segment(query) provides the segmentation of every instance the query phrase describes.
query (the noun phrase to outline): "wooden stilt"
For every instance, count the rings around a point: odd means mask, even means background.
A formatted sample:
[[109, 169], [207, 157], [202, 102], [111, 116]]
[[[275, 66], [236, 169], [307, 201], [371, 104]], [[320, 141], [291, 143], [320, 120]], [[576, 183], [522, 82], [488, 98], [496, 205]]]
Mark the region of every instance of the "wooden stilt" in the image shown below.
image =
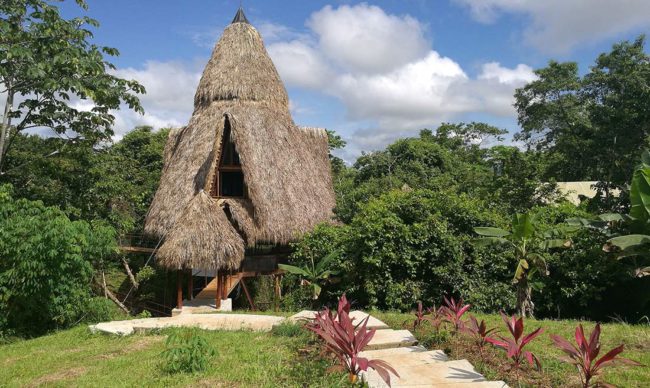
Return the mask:
[[188, 300], [193, 300], [193, 276], [193, 270], [191, 269], [189, 270], [188, 289]]
[[274, 275], [275, 291], [275, 311], [279, 311], [279, 307], [281, 295], [280, 275]]
[[177, 308], [182, 310], [183, 306], [183, 300], [182, 279], [182, 270], [179, 269], [177, 272]]
[[220, 273], [218, 270], [215, 279], [217, 283], [216, 288], [217, 292], [214, 294], [216, 294], [215, 299], [215, 303], [216, 309], [220, 309], [221, 307], [221, 278]]
[[241, 284], [246, 296], [252, 311], [256, 311], [256, 309], [255, 305], [247, 288], [244, 281], [244, 278], [241, 278], [240, 281]]
[[227, 296], [228, 282], [228, 275], [224, 272], [222, 275], [222, 280], [221, 285], [222, 283], [221, 290], [221, 299], [223, 300], [227, 299], [228, 295]]

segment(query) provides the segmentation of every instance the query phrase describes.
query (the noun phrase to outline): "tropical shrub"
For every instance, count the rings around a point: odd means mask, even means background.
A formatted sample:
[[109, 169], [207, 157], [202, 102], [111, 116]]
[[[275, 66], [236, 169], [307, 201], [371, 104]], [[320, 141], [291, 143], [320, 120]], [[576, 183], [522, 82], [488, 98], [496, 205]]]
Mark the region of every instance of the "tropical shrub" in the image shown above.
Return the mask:
[[[346, 293], [364, 307], [408, 311], [420, 300], [436, 300], [439, 295], [447, 293], [463, 295], [464, 290], [470, 289], [474, 295], [478, 295], [495, 283], [507, 281], [502, 271], [508, 259], [476, 248], [471, 245], [469, 235], [473, 227], [487, 220], [498, 222], [499, 217], [488, 210], [480, 208], [480, 202], [473, 200], [464, 201], [449, 193], [420, 190], [394, 190], [363, 205], [350, 224], [342, 227], [347, 233], [347, 237], [341, 240], [342, 258], [338, 269], [342, 275], [341, 282], [331, 289]], [[508, 300], [508, 296], [494, 295], [496, 300]]]
[[166, 341], [166, 348], [162, 354], [164, 360], [163, 369], [167, 372], [172, 374], [179, 373], [195, 373], [205, 371], [208, 366], [210, 361], [216, 354], [215, 350], [210, 346], [208, 342], [200, 333], [197, 328], [173, 331], [168, 337]]
[[486, 343], [488, 342], [487, 339], [489, 335], [496, 331], [496, 328], [488, 328], [484, 320], [479, 323], [476, 317], [470, 314], [468, 321], [464, 325], [461, 330], [467, 334], [475, 338], [481, 352]]
[[534, 366], [541, 370], [541, 363], [535, 354], [524, 349], [525, 346], [538, 336], [544, 332], [541, 327], [524, 336], [524, 317], [516, 319], [514, 315], [509, 318], [501, 311], [502, 318], [512, 338], [507, 338], [502, 336], [492, 337], [487, 337], [486, 341], [507, 351], [507, 357], [511, 359], [515, 367], [518, 369], [525, 358], [531, 366]]
[[328, 254], [317, 263], [316, 264], [312, 256], [309, 265], [302, 267], [285, 264], [279, 264], [278, 267], [283, 270], [289, 273], [300, 276], [300, 282], [301, 286], [309, 286], [312, 290], [312, 298], [314, 301], [318, 299], [322, 289], [322, 285], [327, 284], [330, 280], [330, 278], [338, 274], [337, 271], [329, 269], [332, 261], [338, 253], [336, 251]]
[[464, 314], [468, 311], [471, 305], [467, 304], [465, 306], [462, 297], [458, 302], [452, 297], [448, 298], [444, 295], [444, 303], [440, 310], [439, 310], [443, 320], [452, 326], [454, 335], [462, 329], [464, 325], [462, 318]]
[[399, 378], [398, 373], [387, 362], [377, 359], [369, 360], [359, 355], [374, 336], [376, 329], [366, 329], [369, 316], [359, 323], [355, 325], [349, 315], [350, 305], [344, 293], [339, 301], [336, 315], [327, 308], [317, 313], [313, 322], [307, 324], [306, 327], [317, 335], [325, 342], [327, 349], [333, 353], [349, 374], [350, 382], [355, 383], [361, 371], [366, 371], [370, 368], [376, 371], [383, 380], [390, 386], [390, 372]]
[[581, 383], [584, 388], [588, 388], [592, 386], [607, 387], [611, 387], [611, 385], [601, 381], [594, 383], [593, 379], [599, 375], [603, 368], [614, 365], [616, 363], [640, 366], [638, 362], [619, 357], [617, 356], [624, 351], [624, 345], [621, 345], [611, 350], [601, 357], [597, 358], [600, 352], [600, 335], [601, 331], [600, 324], [597, 323], [588, 340], [585, 336], [582, 324], [576, 327], [575, 337], [577, 346], [562, 337], [555, 335], [550, 336], [555, 345], [569, 357], [563, 357], [563, 361], [568, 362], [576, 367], [580, 376]]
[[92, 261], [115, 251], [114, 230], [104, 224], [72, 221], [58, 208], [45, 206], [40, 202], [12, 198], [11, 186], [0, 186], [0, 313], [0, 331], [13, 331], [21, 335], [33, 335], [55, 328], [68, 326], [82, 318], [87, 301], [91, 295], [91, 282], [93, 275]]

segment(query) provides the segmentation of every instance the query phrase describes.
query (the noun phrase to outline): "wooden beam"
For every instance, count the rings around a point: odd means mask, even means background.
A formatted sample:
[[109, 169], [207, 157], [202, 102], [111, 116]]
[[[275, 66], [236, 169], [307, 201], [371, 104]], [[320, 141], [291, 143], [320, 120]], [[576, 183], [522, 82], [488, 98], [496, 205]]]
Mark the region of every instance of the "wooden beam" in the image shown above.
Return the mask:
[[246, 286], [243, 278], [241, 278], [240, 281], [241, 284], [246, 296], [252, 311], [256, 311], [256, 307], [252, 298]]
[[124, 252], [129, 253], [153, 253], [157, 252], [157, 249], [155, 248], [140, 247], [134, 246], [120, 246], [119, 249]]
[[182, 279], [182, 271], [180, 268], [177, 272], [177, 308], [182, 310], [183, 306], [183, 300]]

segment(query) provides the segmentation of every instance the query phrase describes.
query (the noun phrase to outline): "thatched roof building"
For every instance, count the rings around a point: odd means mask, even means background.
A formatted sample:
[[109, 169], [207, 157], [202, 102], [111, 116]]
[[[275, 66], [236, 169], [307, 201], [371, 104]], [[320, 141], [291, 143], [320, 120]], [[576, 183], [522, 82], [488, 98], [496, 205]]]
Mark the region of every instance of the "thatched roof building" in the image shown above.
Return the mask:
[[325, 130], [295, 126], [290, 114], [288, 95], [256, 29], [250, 25], [240, 10], [215, 47], [201, 78], [194, 100], [194, 111], [188, 126], [171, 132], [165, 149], [164, 168], [159, 186], [146, 220], [145, 233], [163, 241], [157, 252], [158, 263], [171, 269], [198, 268], [206, 270], [236, 270], [244, 258], [246, 248], [261, 244], [286, 245], [319, 223], [331, 219], [334, 200], [328, 155], [328, 142]]

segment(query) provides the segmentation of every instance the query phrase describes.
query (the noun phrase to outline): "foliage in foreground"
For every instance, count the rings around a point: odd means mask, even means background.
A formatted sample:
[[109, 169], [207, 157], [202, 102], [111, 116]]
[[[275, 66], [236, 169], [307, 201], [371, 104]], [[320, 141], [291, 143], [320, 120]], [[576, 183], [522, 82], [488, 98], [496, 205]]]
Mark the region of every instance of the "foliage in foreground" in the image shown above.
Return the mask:
[[601, 326], [597, 323], [588, 340], [585, 336], [584, 330], [581, 324], [576, 327], [575, 338], [578, 346], [574, 345], [562, 337], [557, 335], [550, 335], [556, 346], [569, 356], [564, 359], [576, 367], [580, 376], [581, 383], [584, 388], [588, 388], [592, 386], [612, 387], [612, 385], [600, 381], [594, 384], [592, 380], [600, 374], [603, 368], [619, 363], [637, 366], [641, 365], [640, 363], [617, 356], [624, 351], [624, 345], [620, 345], [611, 350], [601, 357], [597, 358], [600, 352], [601, 345], [600, 340]]
[[369, 360], [359, 355], [375, 335], [376, 329], [366, 329], [369, 316], [355, 326], [349, 316], [350, 305], [344, 293], [339, 300], [336, 315], [327, 308], [317, 313], [314, 320], [306, 324], [306, 328], [318, 335], [325, 343], [328, 350], [334, 354], [348, 373], [350, 382], [355, 383], [361, 371], [366, 371], [370, 368], [376, 371], [383, 380], [390, 386], [390, 373], [400, 377], [392, 366], [383, 360], [375, 359]]
[[208, 368], [210, 360], [216, 355], [215, 350], [211, 347], [206, 339], [201, 335], [199, 330], [194, 328], [190, 330], [177, 330], [170, 333], [166, 341], [166, 348], [162, 355], [164, 360], [163, 369], [167, 372], [172, 374], [179, 373], [192, 373], [203, 372]]
[[541, 363], [537, 356], [533, 353], [523, 348], [544, 331], [541, 327], [533, 331], [528, 334], [524, 335], [524, 317], [518, 319], [514, 316], [509, 318], [505, 314], [501, 313], [502, 318], [512, 338], [500, 336], [497, 338], [487, 337], [486, 341], [506, 350], [508, 358], [510, 358], [514, 364], [515, 368], [519, 368], [522, 361], [525, 358], [531, 366], [535, 366], [541, 370]]
[[115, 252], [114, 229], [104, 224], [70, 220], [60, 209], [44, 206], [41, 202], [13, 198], [10, 186], [0, 186], [0, 312], [0, 333], [26, 335], [40, 334], [48, 330], [68, 326], [84, 318], [84, 311], [91, 295], [91, 281], [93, 277], [92, 261]]

